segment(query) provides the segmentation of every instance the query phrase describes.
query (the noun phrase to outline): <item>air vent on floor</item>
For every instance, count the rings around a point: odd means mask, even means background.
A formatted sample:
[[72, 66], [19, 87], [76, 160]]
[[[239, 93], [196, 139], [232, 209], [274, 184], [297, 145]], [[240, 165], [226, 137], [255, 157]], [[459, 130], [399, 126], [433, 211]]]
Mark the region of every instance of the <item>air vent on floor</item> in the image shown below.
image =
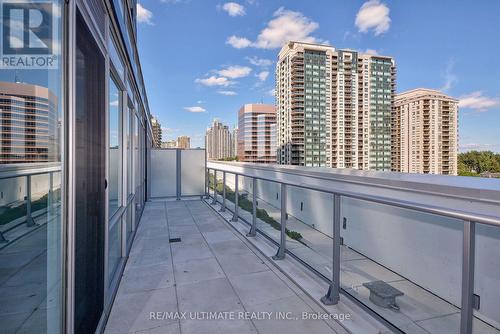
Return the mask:
[[181, 242], [181, 238], [170, 238], [169, 241], [170, 243]]

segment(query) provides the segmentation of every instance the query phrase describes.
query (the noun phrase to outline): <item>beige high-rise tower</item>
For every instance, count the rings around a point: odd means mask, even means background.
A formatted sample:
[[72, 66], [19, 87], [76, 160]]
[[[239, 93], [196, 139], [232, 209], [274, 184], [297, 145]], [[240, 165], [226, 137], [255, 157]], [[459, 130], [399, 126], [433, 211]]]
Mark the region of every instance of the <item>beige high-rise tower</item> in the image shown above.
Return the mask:
[[436, 90], [420, 88], [396, 95], [395, 106], [393, 156], [393, 170], [402, 172], [457, 175], [458, 127], [458, 100], [448, 96]]
[[205, 138], [205, 145], [208, 159], [214, 159], [214, 160], [234, 157], [234, 142], [233, 135], [229, 128], [229, 126], [225, 125], [216, 119], [214, 119], [211, 127], [207, 128]]
[[350, 168], [372, 170], [391, 170], [391, 133], [395, 88], [395, 63], [392, 57], [364, 54], [351, 50], [338, 50], [331, 46], [296, 42], [288, 42], [280, 51], [276, 71], [277, 159], [277, 163], [307, 166], [326, 166], [336, 168]]

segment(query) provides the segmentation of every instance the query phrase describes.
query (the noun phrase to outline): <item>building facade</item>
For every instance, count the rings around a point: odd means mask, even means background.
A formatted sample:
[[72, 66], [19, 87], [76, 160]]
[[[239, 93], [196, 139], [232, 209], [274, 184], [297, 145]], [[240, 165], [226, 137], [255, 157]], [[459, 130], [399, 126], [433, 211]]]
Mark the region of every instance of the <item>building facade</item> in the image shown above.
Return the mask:
[[59, 146], [57, 141], [59, 136], [60, 126], [57, 116], [57, 97], [50, 92], [48, 88], [36, 85], [20, 83], [0, 82], [0, 113], [1, 127], [0, 164], [47, 162], [57, 161], [59, 154]]
[[276, 119], [275, 108], [273, 105], [261, 104], [246, 104], [240, 108], [238, 115], [238, 127], [239, 131], [237, 137], [237, 153], [238, 161], [258, 163], [276, 163]]
[[160, 122], [156, 118], [152, 118], [151, 123], [152, 124], [153, 138], [154, 147], [156, 148], [160, 148], [161, 147], [162, 139], [162, 131]]
[[177, 141], [175, 140], [169, 140], [161, 143], [161, 148], [176, 148], [177, 146]]
[[9, 292], [0, 297], [1, 333], [74, 333], [81, 334], [102, 332], [124, 268], [149, 189], [146, 179], [148, 152], [153, 142], [150, 113], [137, 49], [136, 18], [137, 1], [133, 0], [97, 0], [89, 1], [37, 0], [0, 1], [1, 23], [0, 28], [0, 57], [2, 61], [0, 72], [0, 155], [0, 258], [4, 259], [0, 273], [0, 290]]
[[216, 160], [230, 158], [234, 157], [234, 145], [233, 134], [229, 128], [229, 126], [222, 124], [219, 120], [215, 119], [210, 127], [206, 130], [205, 141], [205, 145], [207, 153], [207, 158]]
[[395, 86], [395, 63], [393, 58], [375, 55], [363, 54], [350, 50], [339, 50], [330, 46], [306, 43], [288, 42], [280, 51], [276, 71], [277, 158], [277, 163], [307, 166], [325, 166], [335, 168], [350, 168], [370, 170], [391, 170], [391, 144]]
[[176, 147], [182, 149], [190, 149], [190, 137], [188, 136], [179, 136], [176, 141]]
[[448, 96], [436, 90], [420, 88], [406, 92], [397, 95], [395, 101], [395, 112], [393, 154], [393, 170], [403, 172], [453, 175], [457, 175], [458, 135], [458, 100]]

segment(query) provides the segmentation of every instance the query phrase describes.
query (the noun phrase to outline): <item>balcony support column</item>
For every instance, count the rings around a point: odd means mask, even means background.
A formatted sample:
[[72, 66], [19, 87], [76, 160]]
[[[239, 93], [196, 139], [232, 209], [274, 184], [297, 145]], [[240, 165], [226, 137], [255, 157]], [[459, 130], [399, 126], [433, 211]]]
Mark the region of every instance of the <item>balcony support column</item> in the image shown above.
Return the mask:
[[247, 234], [246, 236], [249, 237], [255, 237], [256, 235], [256, 203], [256, 194], [257, 182], [256, 178], [253, 178], [252, 181], [252, 224], [250, 230]]
[[277, 252], [273, 257], [273, 260], [281, 260], [285, 258], [286, 246], [286, 231], [287, 209], [287, 184], [281, 184], [281, 216], [280, 221], [281, 225], [280, 240], [280, 245]]
[[226, 173], [227, 172], [223, 171], [223, 181], [222, 186], [223, 184], [222, 194], [223, 198], [222, 201], [222, 205], [220, 211], [221, 212], [225, 212], [226, 210]]
[[340, 231], [341, 209], [341, 196], [338, 194], [334, 194], [333, 217], [333, 252], [332, 281], [326, 294], [326, 295], [321, 298], [321, 302], [326, 305], [334, 305], [339, 302], [340, 282]]
[[237, 222], [238, 220], [239, 196], [239, 189], [238, 191], [239, 185], [239, 178], [238, 174], [235, 174], [235, 191], [234, 193], [235, 197], [234, 206], [235, 204], [234, 213], [232, 219], [233, 222]]
[[461, 307], [461, 317], [460, 334], [465, 334], [472, 333], [473, 325], [474, 292], [474, 278], [475, 256], [475, 222], [469, 221], [464, 221], [463, 236], [463, 253], [462, 276]]

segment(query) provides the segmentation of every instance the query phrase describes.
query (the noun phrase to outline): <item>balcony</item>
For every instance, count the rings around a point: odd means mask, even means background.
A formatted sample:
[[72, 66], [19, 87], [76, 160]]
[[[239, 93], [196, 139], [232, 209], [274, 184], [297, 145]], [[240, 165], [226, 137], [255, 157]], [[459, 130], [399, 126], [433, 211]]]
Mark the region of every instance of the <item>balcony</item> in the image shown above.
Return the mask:
[[[500, 184], [478, 179], [462, 182], [464, 178], [292, 167], [279, 167], [237, 163], [208, 162], [205, 182], [200, 181], [198, 174], [183, 170], [186, 175], [198, 175], [195, 196], [183, 198], [179, 192], [162, 189], [169, 184], [184, 189], [181, 183], [189, 180], [189, 189], [194, 189], [190, 177], [178, 182], [163, 182], [165, 171], [156, 170], [152, 176], [159, 184], [151, 190], [157, 196], [146, 206], [106, 328], [107, 334], [136, 331], [221, 333], [228, 332], [288, 333], [292, 331], [319, 333], [386, 333], [390, 332], [417, 333], [500, 333], [497, 306], [500, 302], [498, 287], [500, 264], [497, 255], [500, 244], [498, 201], [500, 197]], [[269, 319], [204, 320], [151, 318], [151, 312], [233, 312], [237, 318], [239, 312], [283, 312], [301, 320]], [[369, 282], [381, 281], [402, 293], [391, 307], [385, 308], [370, 298]], [[331, 315], [330, 320], [302, 320], [302, 316], [316, 312]], [[187, 165], [182, 169], [203, 168], [199, 163]], [[483, 190], [481, 198], [477, 197], [475, 187]], [[169, 199], [167, 194], [176, 194], [180, 200]], [[209, 184], [203, 192], [201, 183]]]
[[[500, 333], [498, 310], [500, 303], [500, 260], [497, 255], [500, 248], [500, 184], [499, 180], [428, 175], [422, 175], [237, 163], [205, 162], [203, 150], [151, 150], [151, 197], [130, 240], [131, 247], [115, 277], [118, 286], [105, 328], [105, 333], [151, 332], [166, 333], [290, 333]], [[14, 181], [24, 189], [19, 205], [24, 210], [7, 224], [0, 224], [0, 300], [2, 307], [2, 332], [33, 332], [58, 310], [51, 304], [62, 283], [49, 276], [39, 285], [30, 284], [40, 273], [40, 263], [54, 261], [52, 248], [40, 249], [40, 239], [52, 246], [60, 243], [59, 227], [52, 220], [59, 204], [60, 168], [49, 164], [43, 169], [4, 171], [1, 178], [5, 190]], [[383, 307], [370, 294], [370, 283], [380, 281], [402, 293], [390, 307]], [[10, 260], [14, 255], [23, 259], [16, 268]], [[167, 318], [168, 312], [178, 312], [178, 318]], [[328, 315], [328, 319], [313, 319], [317, 314]], [[303, 155], [297, 161], [308, 163]]]

